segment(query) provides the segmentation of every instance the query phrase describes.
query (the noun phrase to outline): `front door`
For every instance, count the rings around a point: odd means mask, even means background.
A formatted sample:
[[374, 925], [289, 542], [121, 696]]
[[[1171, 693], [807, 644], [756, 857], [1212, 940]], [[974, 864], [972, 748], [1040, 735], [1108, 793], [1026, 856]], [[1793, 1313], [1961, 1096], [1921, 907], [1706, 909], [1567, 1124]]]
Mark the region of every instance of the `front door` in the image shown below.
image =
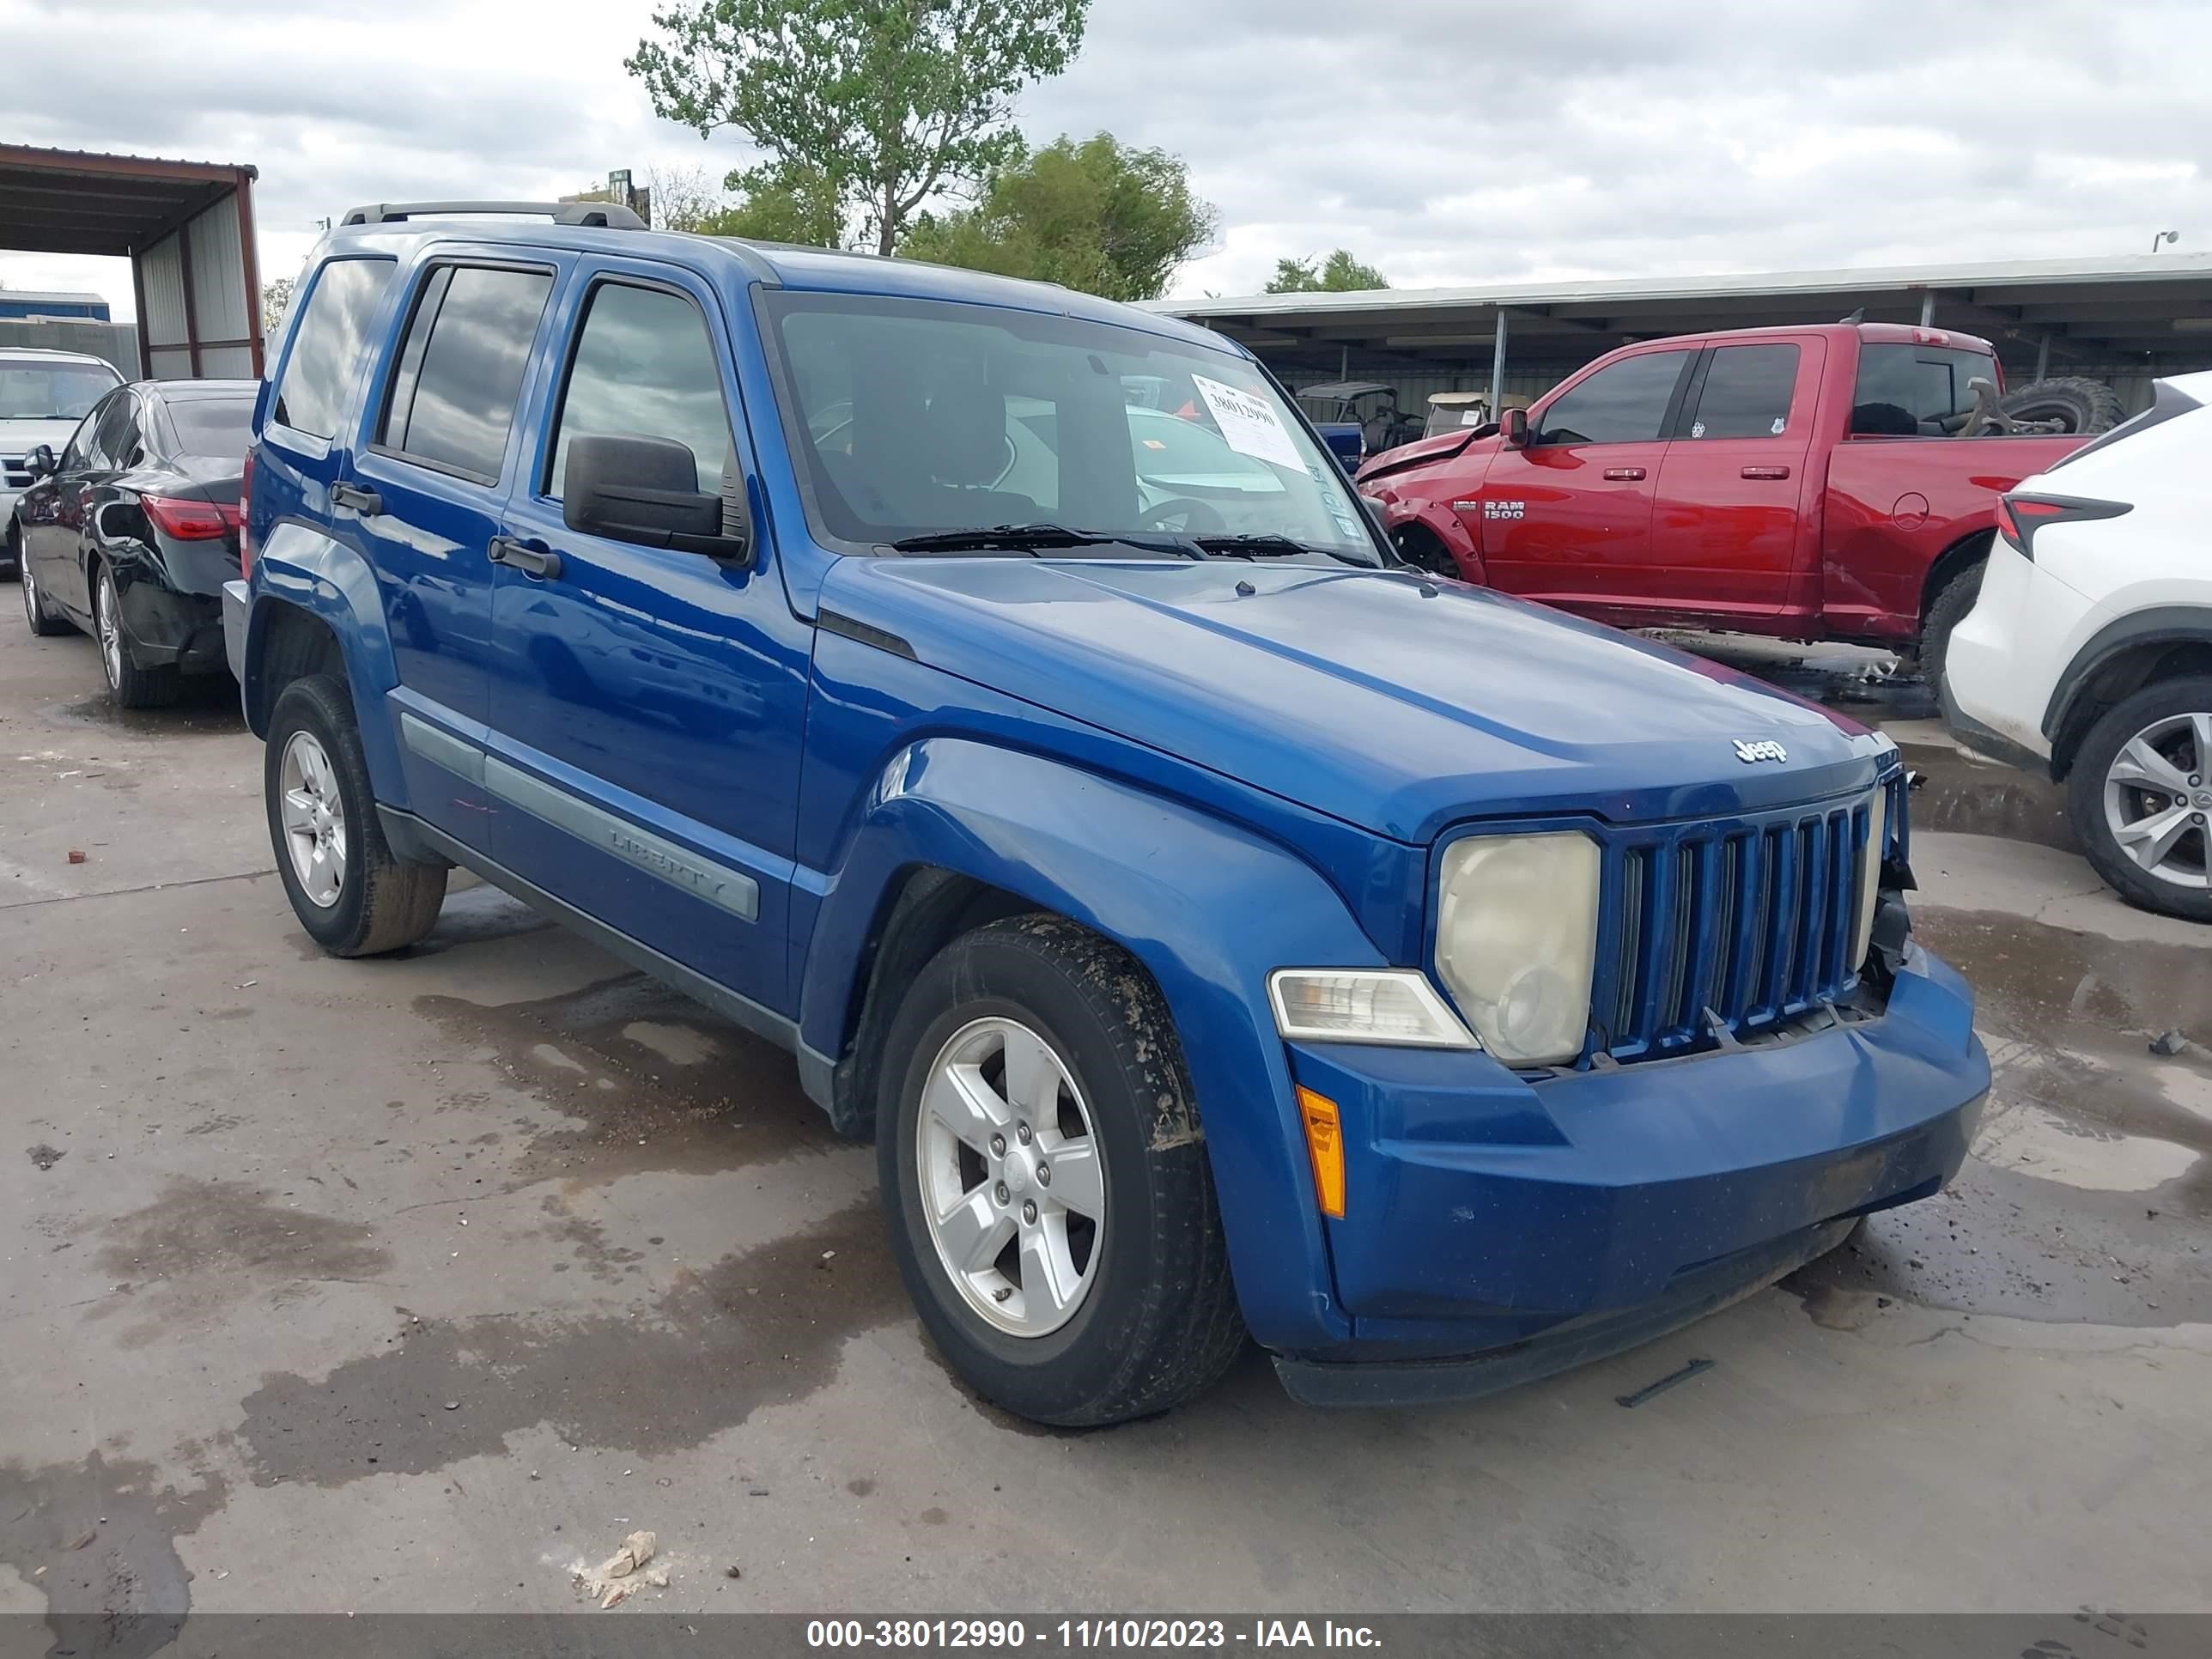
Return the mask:
[[380, 383], [370, 387], [371, 424], [349, 477], [331, 494], [375, 568], [399, 685], [390, 696], [410, 804], [428, 821], [474, 847], [490, 845], [489, 813], [477, 759], [486, 731], [493, 586], [490, 545], [501, 531], [513, 432], [538, 334], [566, 255], [526, 258], [459, 250], [427, 263], [414, 272], [398, 346]]
[[1613, 360], [1531, 410], [1528, 447], [1501, 448], [1474, 499], [1459, 507], [1477, 538], [1489, 584], [1499, 590], [1588, 611], [1632, 608], [1650, 601], [1650, 539], [1656, 484], [1667, 449], [1665, 436], [1696, 352], [1678, 347], [1639, 352]]
[[33, 538], [43, 550], [36, 578], [49, 603], [72, 614], [82, 623], [89, 626], [92, 602], [83, 551], [90, 516], [96, 507], [101, 485], [128, 465], [138, 442], [136, 395], [125, 386], [110, 392], [88, 418], [62, 458], [50, 517], [42, 512]]
[[1819, 335], [1712, 348], [1697, 373], [1660, 472], [1651, 541], [1654, 589], [1668, 610], [1698, 613], [1721, 625], [1776, 617], [1789, 605], [1795, 587], [1811, 598], [1817, 580], [1818, 484], [1808, 467], [1814, 411], [1822, 374], [1824, 345]]
[[[811, 629], [793, 617], [761, 520], [743, 410], [731, 374], [728, 331], [714, 291], [687, 271], [641, 261], [601, 260], [586, 268], [565, 312], [562, 373], [547, 377], [538, 454], [507, 507], [507, 532], [532, 554], [558, 559], [547, 574], [503, 564], [495, 575], [488, 787], [497, 799], [495, 857], [514, 872], [715, 981], [780, 1012], [788, 1005], [785, 957]], [[731, 489], [753, 504], [754, 552], [750, 563], [622, 542], [567, 527], [561, 497], [568, 445], [576, 436], [617, 434], [675, 440], [691, 451], [701, 491]]]

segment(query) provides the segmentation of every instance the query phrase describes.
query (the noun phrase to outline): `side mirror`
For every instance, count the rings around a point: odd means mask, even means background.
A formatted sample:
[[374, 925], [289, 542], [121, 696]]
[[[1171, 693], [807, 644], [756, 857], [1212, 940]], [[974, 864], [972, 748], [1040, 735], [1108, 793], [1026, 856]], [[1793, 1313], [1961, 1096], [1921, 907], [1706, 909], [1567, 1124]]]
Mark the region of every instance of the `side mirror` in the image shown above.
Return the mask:
[[34, 478], [52, 476], [58, 471], [58, 463], [49, 444], [40, 443], [31, 451], [27, 459], [27, 470]]
[[1520, 406], [1504, 410], [1500, 428], [1505, 447], [1520, 450], [1529, 446], [1531, 437], [1527, 410]]
[[750, 564], [753, 544], [740, 476], [731, 473], [720, 494], [699, 491], [696, 457], [687, 446], [672, 440], [623, 435], [576, 437], [569, 445], [563, 487], [563, 520], [570, 529], [635, 544], [698, 553], [740, 564]]

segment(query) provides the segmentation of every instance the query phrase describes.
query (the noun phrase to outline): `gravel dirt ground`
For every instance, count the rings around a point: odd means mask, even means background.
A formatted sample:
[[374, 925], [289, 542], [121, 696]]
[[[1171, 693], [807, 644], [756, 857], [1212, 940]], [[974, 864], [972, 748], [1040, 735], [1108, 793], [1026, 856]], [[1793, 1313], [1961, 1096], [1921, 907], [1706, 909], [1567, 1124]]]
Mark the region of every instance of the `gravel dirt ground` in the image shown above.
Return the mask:
[[[395, 958], [326, 960], [295, 926], [272, 869], [259, 799], [260, 755], [225, 684], [156, 714], [110, 714], [88, 640], [30, 638], [9, 593], [0, 645], [0, 1613], [584, 1609], [575, 1571], [648, 1528], [671, 1579], [612, 1612], [789, 1610], [1950, 1609], [2203, 1608], [2212, 1430], [2212, 967], [2204, 933], [2123, 908], [2072, 853], [2051, 791], [1958, 755], [1912, 691], [1864, 683], [1862, 660], [1753, 652], [1758, 668], [1890, 725], [1922, 769], [1919, 927], [1978, 984], [1998, 1080], [1973, 1160], [1946, 1195], [1875, 1219], [1843, 1251], [1703, 1324], [1606, 1364], [1450, 1410], [1323, 1414], [1294, 1407], [1256, 1354], [1205, 1401], [1162, 1420], [1079, 1436], [1041, 1432], [983, 1407], [947, 1376], [922, 1339], [883, 1246], [870, 1151], [833, 1139], [781, 1057], [486, 888], [457, 885], [434, 936]], [[1696, 1358], [1713, 1367], [1631, 1411], [1614, 1401]], [[2158, 1059], [2149, 1040], [2176, 1027], [2198, 1041]]]

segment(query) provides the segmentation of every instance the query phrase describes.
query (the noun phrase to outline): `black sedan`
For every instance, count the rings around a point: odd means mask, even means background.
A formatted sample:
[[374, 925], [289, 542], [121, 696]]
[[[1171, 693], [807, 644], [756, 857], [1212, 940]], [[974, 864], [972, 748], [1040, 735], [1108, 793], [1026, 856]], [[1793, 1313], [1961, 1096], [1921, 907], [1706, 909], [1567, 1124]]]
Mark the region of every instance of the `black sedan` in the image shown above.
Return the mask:
[[58, 459], [46, 445], [33, 450], [28, 465], [33, 481], [18, 499], [15, 517], [23, 556], [20, 586], [32, 632], [55, 635], [71, 624], [95, 635], [110, 697], [118, 707], [147, 708], [173, 702], [184, 675], [227, 672], [221, 614], [222, 583], [239, 574], [241, 478], [257, 382], [173, 380], [118, 386], [87, 415]]

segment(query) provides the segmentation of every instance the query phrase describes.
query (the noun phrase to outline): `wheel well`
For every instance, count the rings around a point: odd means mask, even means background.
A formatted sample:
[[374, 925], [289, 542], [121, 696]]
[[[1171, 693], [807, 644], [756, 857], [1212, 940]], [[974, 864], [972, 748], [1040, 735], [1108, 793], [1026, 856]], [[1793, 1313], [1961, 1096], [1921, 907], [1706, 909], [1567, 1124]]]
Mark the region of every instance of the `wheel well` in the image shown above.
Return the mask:
[[1996, 534], [1994, 529], [1987, 528], [1971, 533], [1944, 550], [1931, 566], [1923, 588], [1919, 617], [1923, 623], [1936, 598], [1960, 571], [1987, 558]]
[[2106, 711], [2154, 683], [2185, 675], [2212, 675], [2212, 639], [2171, 640], [2145, 641], [2120, 650], [2101, 663], [2075, 689], [2052, 734], [2052, 767], [2054, 778], [2065, 779], [2087, 733]]
[[254, 659], [247, 665], [246, 700], [249, 724], [256, 735], [265, 735], [270, 715], [279, 696], [294, 680], [313, 674], [327, 672], [345, 684], [343, 652], [334, 631], [320, 618], [295, 605], [276, 603], [264, 627]]
[[1037, 911], [1042, 907], [1008, 890], [938, 866], [919, 866], [908, 869], [880, 902], [863, 954], [858, 976], [865, 989], [849, 1001], [834, 1076], [831, 1119], [837, 1132], [860, 1139], [872, 1139], [884, 1042], [897, 1008], [898, 994], [943, 947], [963, 933], [1009, 916]]

